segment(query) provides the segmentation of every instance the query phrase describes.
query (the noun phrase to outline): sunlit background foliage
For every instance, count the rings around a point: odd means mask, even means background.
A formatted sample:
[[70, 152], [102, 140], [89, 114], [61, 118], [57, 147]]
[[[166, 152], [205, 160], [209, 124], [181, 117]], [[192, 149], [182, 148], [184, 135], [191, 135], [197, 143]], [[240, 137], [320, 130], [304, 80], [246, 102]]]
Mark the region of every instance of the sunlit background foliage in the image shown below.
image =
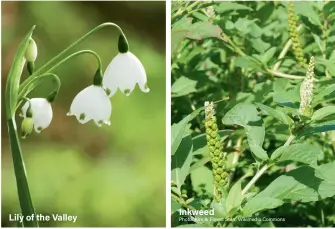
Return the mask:
[[[97, 67], [96, 59], [89, 55], [83, 55], [68, 62], [54, 71], [60, 77], [62, 84], [57, 100], [53, 104], [54, 116], [51, 125], [39, 135], [35, 133], [21, 141], [32, 198], [37, 212], [42, 214], [65, 213], [78, 216], [77, 222], [51, 222], [39, 223], [43, 226], [165, 226], [165, 2], [35, 2], [2, 2], [2, 121], [2, 226], [16, 226], [8, 220], [8, 214], [20, 212], [13, 168], [10, 152], [4, 109], [4, 90], [7, 76], [16, 48], [31, 27], [37, 25], [33, 36], [38, 46], [38, 57], [35, 63], [38, 68], [81, 36], [99, 24], [106, 22], [114, 22], [120, 25], [127, 36], [131, 50], [142, 62], [147, 72], [150, 93], [144, 95], [137, 86], [128, 98], [119, 91], [111, 100], [113, 108], [110, 125], [99, 128], [92, 122], [82, 126], [74, 117], [66, 116], [74, 96], [81, 90], [91, 84]], [[118, 34], [116, 29], [105, 28], [92, 36], [73, 51], [81, 49], [91, 49], [100, 54], [104, 69], [118, 52], [117, 47]], [[52, 86], [45, 82], [31, 96], [46, 96]], [[28, 76], [24, 69], [23, 78]], [[21, 121], [17, 116], [19, 127]]]

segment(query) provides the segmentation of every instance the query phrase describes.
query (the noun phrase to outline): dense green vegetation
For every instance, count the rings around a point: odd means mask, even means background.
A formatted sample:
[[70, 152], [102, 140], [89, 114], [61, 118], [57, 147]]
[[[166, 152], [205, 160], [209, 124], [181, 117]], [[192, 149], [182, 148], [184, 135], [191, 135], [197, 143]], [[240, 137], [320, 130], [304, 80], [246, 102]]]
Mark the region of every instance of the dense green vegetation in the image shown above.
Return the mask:
[[[172, 199], [172, 226], [275, 227], [327, 227], [335, 225], [335, 179], [335, 103], [335, 2], [328, 1], [312, 2], [172, 2], [172, 146], [172, 181], [171, 185]], [[209, 210], [215, 209], [215, 216], [180, 216], [180, 209]], [[210, 221], [210, 217], [218, 219], [217, 222]]]

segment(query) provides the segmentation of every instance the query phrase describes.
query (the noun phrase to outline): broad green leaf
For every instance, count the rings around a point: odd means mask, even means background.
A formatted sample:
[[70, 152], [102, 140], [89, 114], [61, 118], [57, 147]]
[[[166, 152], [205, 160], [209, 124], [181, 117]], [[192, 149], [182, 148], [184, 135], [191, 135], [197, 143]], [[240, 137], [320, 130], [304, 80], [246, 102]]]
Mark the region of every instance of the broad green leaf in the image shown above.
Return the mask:
[[204, 166], [202, 166], [192, 171], [190, 174], [192, 182], [193, 190], [196, 191], [201, 191], [202, 189], [206, 190], [206, 192], [212, 195], [213, 193], [213, 175], [212, 171], [208, 168]]
[[269, 49], [262, 55], [261, 61], [262, 59], [262, 62], [266, 64], [267, 63], [272, 59], [275, 54], [277, 50], [277, 48], [275, 47], [273, 47]]
[[323, 10], [323, 11], [325, 15], [325, 16], [329, 17], [328, 16], [335, 13], [335, 2], [333, 1], [329, 1], [328, 3], [324, 5]]
[[228, 213], [233, 210], [239, 208], [242, 202], [243, 198], [241, 187], [241, 181], [237, 182], [233, 185], [228, 194], [226, 201], [226, 210]]
[[312, 33], [312, 35], [321, 52], [324, 52], [322, 45], [322, 41], [320, 37], [316, 34]]
[[171, 154], [174, 155], [181, 142], [186, 130], [188, 122], [190, 121], [190, 116], [186, 116], [185, 118], [178, 123], [177, 124], [173, 124], [171, 128]]
[[214, 8], [217, 13], [222, 13], [233, 10], [245, 10], [252, 11], [253, 9], [245, 5], [231, 2], [222, 2], [221, 4]]
[[205, 38], [211, 37], [215, 37], [222, 40], [226, 40], [221, 36], [222, 31], [220, 27], [217, 25], [213, 25], [212, 22], [197, 22], [192, 24], [192, 18], [188, 17], [184, 17], [172, 25], [171, 33], [172, 49], [172, 54], [174, 54], [177, 50], [180, 45], [181, 42], [186, 38], [198, 40], [201, 40]]
[[251, 200], [247, 202], [243, 209], [243, 215], [247, 217], [253, 216], [251, 215], [257, 212], [268, 209], [272, 209], [280, 206], [285, 203], [281, 200], [276, 198], [266, 197], [260, 197], [256, 199], [251, 199]]
[[179, 78], [173, 83], [171, 90], [171, 96], [174, 97], [178, 97], [190, 94], [191, 93], [196, 92], [196, 87], [197, 81], [192, 80], [186, 77], [183, 76]]
[[294, 108], [299, 108], [300, 98], [300, 85], [292, 86], [290, 85], [288, 80], [286, 79], [278, 79], [274, 82], [273, 89], [274, 89], [273, 96], [273, 101], [277, 103], [282, 106]]
[[332, 76], [335, 76], [335, 59], [333, 60], [329, 60], [322, 58], [318, 57], [317, 59], [316, 57], [316, 64], [321, 64], [325, 66], [328, 70]]
[[327, 121], [319, 123], [313, 123], [305, 127], [302, 132], [299, 133], [299, 137], [312, 135], [318, 133], [330, 131], [335, 130], [335, 120], [331, 120], [333, 121]]
[[262, 66], [260, 62], [254, 58], [249, 56], [240, 56], [236, 58], [236, 60], [235, 64], [237, 67], [246, 68], [254, 69], [258, 70], [262, 70]]
[[175, 182], [177, 186], [179, 191], [189, 173], [190, 165], [191, 167], [192, 157], [192, 151], [193, 147], [192, 143], [192, 139], [189, 135], [185, 137], [184, 137], [181, 142], [177, 150], [173, 156], [172, 154], [171, 171], [171, 179]]
[[262, 33], [262, 29], [252, 20], [245, 18], [239, 18], [235, 23], [235, 27], [238, 31], [244, 35], [249, 35], [256, 38], [259, 37], [261, 37]]
[[318, 14], [315, 9], [314, 10], [311, 4], [307, 4], [304, 2], [295, 2], [295, 13], [307, 17], [311, 23], [317, 26], [321, 26], [321, 22], [319, 18], [320, 18]]
[[321, 120], [326, 117], [330, 115], [335, 114], [335, 106], [328, 106], [326, 107], [320, 108], [320, 109], [315, 111], [312, 116], [311, 119], [311, 120], [316, 121]]
[[312, 101], [312, 105], [315, 106], [320, 103], [324, 101], [327, 101], [335, 98], [335, 84], [331, 84], [333, 85], [329, 85], [324, 89], [316, 95], [314, 96]]
[[182, 207], [181, 204], [176, 201], [177, 200], [171, 199], [171, 215], [177, 211]]
[[270, 44], [265, 42], [260, 38], [251, 38], [250, 41], [253, 48], [258, 52], [262, 54], [264, 54], [266, 50], [268, 50], [269, 49], [271, 45]]
[[[335, 170], [335, 162], [331, 162], [317, 167], [303, 166], [289, 172], [277, 178], [264, 190], [247, 202], [243, 209], [244, 215], [246, 216], [250, 216], [256, 212], [277, 207], [286, 202], [296, 201], [307, 202], [321, 200], [335, 195], [335, 182], [334, 178]], [[264, 204], [266, 202], [269, 204]]]
[[275, 118], [283, 123], [287, 125], [291, 125], [293, 122], [293, 120], [287, 115], [282, 111], [281, 110], [277, 110], [263, 104], [259, 103], [254, 103], [267, 115], [269, 115]]
[[238, 125], [244, 127], [245, 129], [250, 149], [256, 158], [260, 160], [268, 160], [267, 152], [262, 149], [263, 141], [264, 143], [265, 130], [262, 119], [261, 119], [255, 106], [252, 104], [239, 103], [226, 113], [222, 120], [224, 124], [229, 125]]
[[317, 160], [323, 153], [321, 149], [317, 146], [305, 143], [300, 143], [296, 144], [293, 144], [288, 146], [284, 146], [280, 147], [276, 150], [274, 152], [271, 156], [271, 160], [276, 160], [277, 162], [284, 161], [294, 161], [301, 162], [306, 164], [315, 165], [317, 164]]

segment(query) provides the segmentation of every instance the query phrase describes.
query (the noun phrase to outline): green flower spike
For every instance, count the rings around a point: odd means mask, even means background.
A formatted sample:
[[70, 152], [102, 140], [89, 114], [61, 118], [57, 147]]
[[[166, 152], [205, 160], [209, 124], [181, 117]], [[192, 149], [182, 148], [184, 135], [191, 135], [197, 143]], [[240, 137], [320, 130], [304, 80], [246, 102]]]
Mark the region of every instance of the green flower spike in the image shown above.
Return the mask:
[[295, 17], [294, 8], [294, 4], [291, 2], [289, 2], [288, 7], [288, 17], [289, 29], [290, 37], [292, 41], [294, 52], [295, 56], [299, 63], [302, 67], [307, 67], [306, 64], [306, 60], [304, 57], [299, 38], [298, 30], [297, 29], [297, 25]]
[[213, 102], [205, 102], [205, 123], [206, 133], [207, 145], [210, 151], [212, 167], [212, 171], [214, 179], [215, 193], [215, 198], [217, 202], [220, 202], [222, 195], [221, 188], [227, 184], [227, 179], [228, 175], [225, 169], [224, 162], [226, 155], [223, 151], [223, 147], [221, 143], [220, 137], [218, 133], [218, 128], [216, 122], [214, 106]]

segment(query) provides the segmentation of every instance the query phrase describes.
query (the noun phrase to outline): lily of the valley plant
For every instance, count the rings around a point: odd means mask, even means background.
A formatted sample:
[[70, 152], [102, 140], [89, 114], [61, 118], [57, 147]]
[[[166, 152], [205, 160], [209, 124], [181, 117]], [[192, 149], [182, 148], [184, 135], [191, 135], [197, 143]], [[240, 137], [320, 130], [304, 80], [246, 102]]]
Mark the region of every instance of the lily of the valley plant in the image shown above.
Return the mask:
[[[8, 76], [6, 88], [6, 114], [12, 154], [17, 185], [18, 195], [22, 213], [24, 217], [23, 226], [28, 227], [30, 226], [35, 227], [39, 225], [37, 221], [27, 221], [25, 216], [35, 214], [35, 212], [31, 198], [22, 154], [15, 119], [16, 110], [21, 106], [21, 110], [20, 115], [23, 119], [21, 127], [23, 139], [27, 136], [34, 130], [39, 133], [44, 129], [51, 125], [53, 116], [52, 105], [56, 98], [60, 88], [61, 82], [58, 76], [52, 73], [55, 68], [76, 56], [87, 53], [93, 55], [96, 59], [98, 63], [97, 71], [92, 74], [92, 85], [89, 85], [77, 94], [72, 103], [67, 115], [74, 115], [80, 123], [86, 123], [92, 119], [99, 127], [103, 124], [110, 125], [110, 118], [112, 110], [110, 99], [119, 89], [126, 95], [129, 96], [137, 84], [143, 92], [149, 92], [145, 70], [139, 59], [129, 51], [129, 46], [125, 35], [120, 27], [113, 23], [104, 23], [96, 27], [80, 38], [40, 68], [35, 69], [35, 62], [38, 52], [37, 46], [32, 37], [35, 26], [30, 30], [21, 43], [17, 50]], [[119, 54], [110, 62], [104, 74], [102, 72], [102, 66], [100, 58], [98, 54], [91, 50], [83, 50], [72, 53], [68, 53], [76, 46], [95, 32], [104, 27], [116, 27], [120, 33], [118, 43]], [[55, 84], [55, 88], [45, 98], [30, 98], [29, 94], [46, 79], [51, 79]], [[20, 80], [25, 64], [30, 76], [20, 84]]]

